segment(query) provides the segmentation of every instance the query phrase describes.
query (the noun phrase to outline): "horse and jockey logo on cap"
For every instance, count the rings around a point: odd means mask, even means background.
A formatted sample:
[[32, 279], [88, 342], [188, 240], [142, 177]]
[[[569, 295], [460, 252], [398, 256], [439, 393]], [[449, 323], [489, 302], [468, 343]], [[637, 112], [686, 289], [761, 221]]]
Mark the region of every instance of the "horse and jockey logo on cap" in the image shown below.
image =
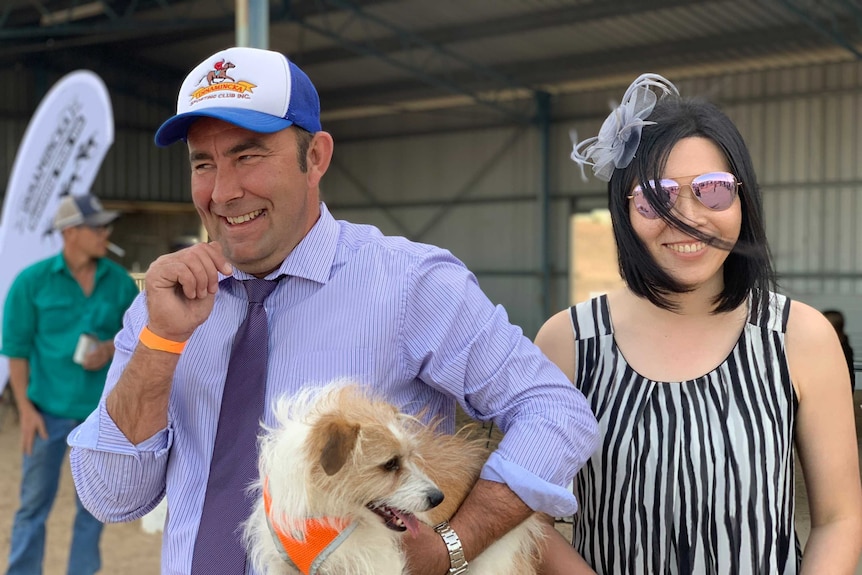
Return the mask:
[[232, 62], [222, 59], [214, 64], [212, 69], [207, 73], [206, 78], [208, 85], [212, 85], [215, 83], [220, 83], [226, 80], [235, 81], [234, 79], [227, 75], [227, 71], [235, 66]]
[[229, 70], [237, 68], [234, 63], [223, 58], [214, 63], [204, 76], [200, 78], [196, 85], [201, 85], [206, 79], [206, 85], [196, 89], [190, 94], [191, 100], [191, 105], [213, 98], [249, 98], [256, 85], [250, 82], [242, 80], [236, 80], [228, 74]]

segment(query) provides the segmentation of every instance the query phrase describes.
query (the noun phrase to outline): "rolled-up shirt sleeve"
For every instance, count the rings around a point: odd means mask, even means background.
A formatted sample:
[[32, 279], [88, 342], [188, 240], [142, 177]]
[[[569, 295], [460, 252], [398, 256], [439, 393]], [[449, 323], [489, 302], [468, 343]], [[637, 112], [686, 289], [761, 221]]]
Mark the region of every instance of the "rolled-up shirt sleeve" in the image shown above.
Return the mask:
[[165, 493], [167, 461], [173, 439], [171, 425], [137, 445], [132, 444], [118, 428], [106, 410], [106, 399], [125, 368], [137, 344], [137, 336], [146, 316], [143, 296], [139, 296], [125, 314], [124, 327], [115, 338], [115, 353], [103, 394], [98, 406], [82, 424], [72, 431], [67, 440], [71, 448], [70, 458], [73, 478], [81, 503], [98, 519], [106, 523], [131, 521], [143, 516], [158, 505]]
[[405, 356], [425, 382], [456, 397], [468, 415], [482, 421], [492, 420], [503, 431], [504, 437], [483, 468], [481, 478], [505, 483], [532, 509], [556, 516], [569, 515], [577, 510], [577, 501], [565, 487], [590, 457], [598, 444], [598, 426], [587, 401], [558, 368], [510, 321], [504, 309], [491, 303], [479, 287], [475, 277], [455, 258], [445, 251], [431, 249], [412, 272], [406, 297], [405, 338]]

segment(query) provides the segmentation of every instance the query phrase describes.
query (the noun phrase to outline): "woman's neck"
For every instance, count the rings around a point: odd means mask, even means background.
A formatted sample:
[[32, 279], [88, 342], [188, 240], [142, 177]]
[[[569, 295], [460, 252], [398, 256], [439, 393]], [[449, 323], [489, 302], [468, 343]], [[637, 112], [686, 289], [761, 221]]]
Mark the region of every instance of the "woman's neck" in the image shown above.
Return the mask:
[[[707, 315], [713, 315], [716, 307], [716, 301], [721, 295], [724, 289], [723, 275], [719, 271], [709, 282], [699, 285], [690, 292], [669, 294], [666, 298], [675, 306], [671, 312], [678, 315], [695, 317]], [[654, 306], [659, 311], [670, 311]]]

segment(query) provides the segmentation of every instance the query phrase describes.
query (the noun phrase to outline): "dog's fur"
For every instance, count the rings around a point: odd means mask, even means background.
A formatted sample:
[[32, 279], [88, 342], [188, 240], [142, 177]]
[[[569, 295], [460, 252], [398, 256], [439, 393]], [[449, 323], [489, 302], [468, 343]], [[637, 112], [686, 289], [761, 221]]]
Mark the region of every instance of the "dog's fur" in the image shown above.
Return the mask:
[[[402, 537], [411, 537], [416, 519], [432, 526], [451, 517], [472, 487], [488, 454], [483, 442], [467, 439], [465, 432], [454, 435], [439, 434], [413, 417], [401, 413], [389, 403], [369, 397], [368, 392], [346, 382], [335, 382], [319, 389], [305, 391], [293, 398], [279, 400], [276, 406], [277, 426], [265, 429], [260, 441], [260, 477], [266, 479], [272, 502], [270, 521], [287, 533], [304, 533], [306, 518], [342, 518], [356, 523], [357, 527], [323, 563], [320, 575], [407, 575], [400, 544]], [[541, 523], [535, 514], [469, 563], [471, 575], [535, 575], [538, 556], [543, 545]], [[255, 569], [268, 575], [298, 574], [293, 565], [281, 559], [268, 524], [261, 498], [244, 528], [245, 541]], [[389, 510], [377, 513], [372, 508]], [[259, 494], [263, 480], [256, 486]]]

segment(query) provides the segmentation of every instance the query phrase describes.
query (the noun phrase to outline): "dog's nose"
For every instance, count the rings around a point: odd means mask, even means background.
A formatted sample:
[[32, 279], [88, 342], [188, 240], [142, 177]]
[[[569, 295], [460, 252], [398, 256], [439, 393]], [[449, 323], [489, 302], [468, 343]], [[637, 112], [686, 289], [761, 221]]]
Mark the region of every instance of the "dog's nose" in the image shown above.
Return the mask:
[[444, 499], [444, 495], [440, 490], [435, 490], [430, 492], [427, 498], [428, 500], [428, 505], [429, 509], [438, 506]]

